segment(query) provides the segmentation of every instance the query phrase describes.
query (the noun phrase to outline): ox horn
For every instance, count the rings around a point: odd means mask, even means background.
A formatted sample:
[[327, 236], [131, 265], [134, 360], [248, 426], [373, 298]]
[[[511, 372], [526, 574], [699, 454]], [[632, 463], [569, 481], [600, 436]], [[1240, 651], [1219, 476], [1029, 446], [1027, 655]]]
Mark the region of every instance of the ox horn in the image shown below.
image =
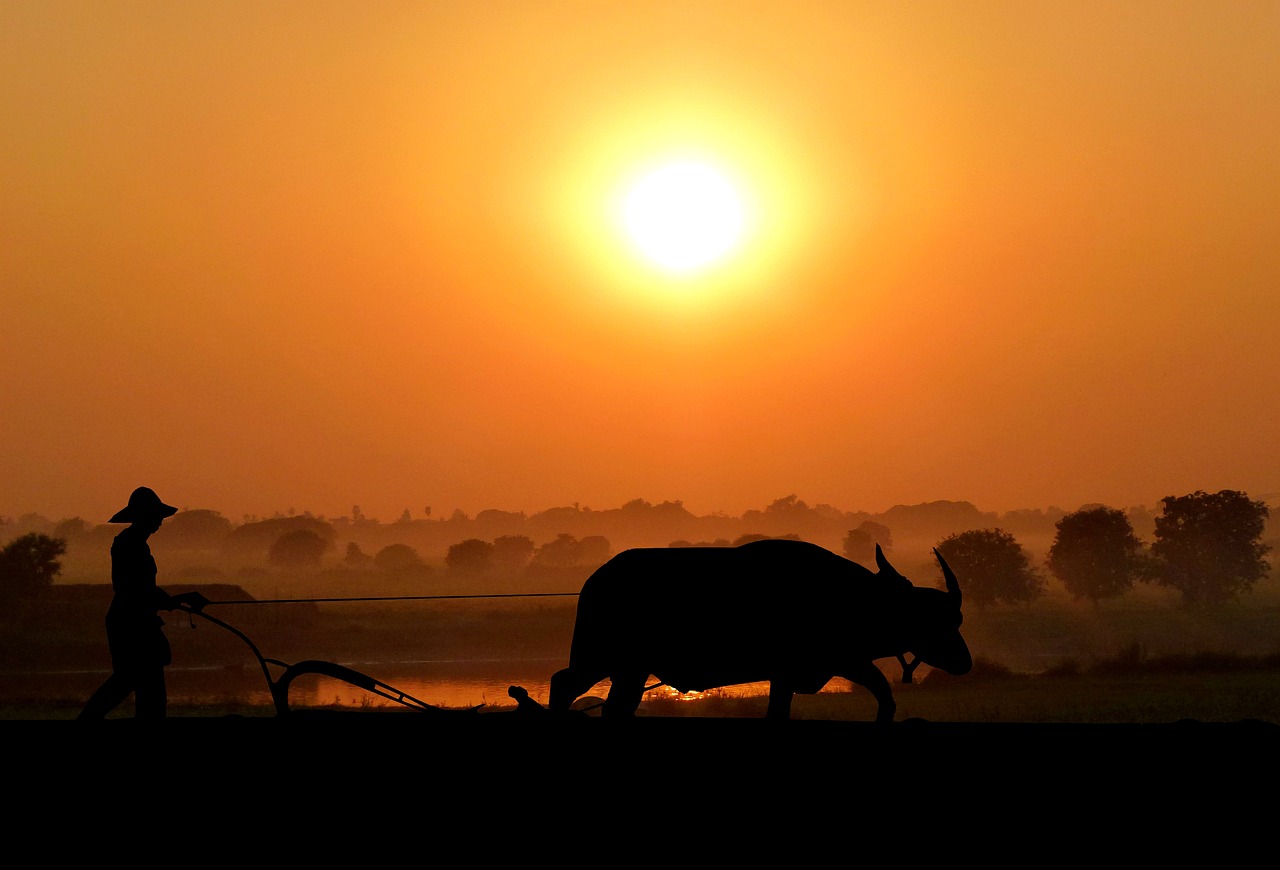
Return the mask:
[[880, 571], [890, 575], [894, 575], [898, 573], [887, 560], [879, 543], [875, 545], [875, 560]]
[[933, 551], [939, 563], [944, 575], [947, 593], [955, 600], [957, 607], [960, 607], [961, 597], [961, 591], [956, 576], [938, 550], [935, 547]]

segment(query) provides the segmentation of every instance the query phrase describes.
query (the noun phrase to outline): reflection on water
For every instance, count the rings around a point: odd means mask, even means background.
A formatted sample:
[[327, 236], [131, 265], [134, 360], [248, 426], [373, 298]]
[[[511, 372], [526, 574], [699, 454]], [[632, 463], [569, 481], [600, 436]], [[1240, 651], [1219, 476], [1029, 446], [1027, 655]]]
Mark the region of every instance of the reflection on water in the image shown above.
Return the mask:
[[[516, 703], [506, 694], [509, 686], [524, 686], [532, 700], [547, 705], [552, 675], [565, 666], [562, 659], [505, 659], [454, 661], [343, 661], [343, 665], [385, 683], [412, 699], [447, 708], [470, 708], [477, 705], [510, 706]], [[169, 668], [169, 700], [181, 704], [217, 704], [231, 699], [248, 704], [271, 704], [271, 693], [259, 668], [182, 669]], [[304, 674], [289, 685], [289, 707], [334, 705], [361, 708], [402, 705], [352, 684], [318, 674]], [[750, 683], [733, 687], [731, 692], [749, 695], [768, 690], [768, 683]], [[700, 692], [684, 696], [665, 686], [653, 689], [654, 697], [700, 697]], [[588, 693], [602, 698], [609, 689], [609, 681], [604, 681]]]
[[[562, 659], [491, 660], [453, 661], [342, 661], [345, 666], [378, 680], [416, 700], [446, 708], [470, 708], [477, 705], [510, 706], [516, 703], [507, 694], [508, 686], [522, 686], [540, 705], [547, 705], [552, 675], [565, 666]], [[250, 704], [271, 704], [271, 693], [260, 670], [239, 669], [229, 674], [226, 669], [207, 670], [199, 678], [193, 670], [170, 668], [169, 697], [173, 702], [217, 702], [233, 699]], [[397, 702], [346, 682], [316, 674], [304, 674], [289, 685], [289, 707], [333, 705], [362, 708], [401, 706]], [[768, 691], [768, 683], [745, 683], [720, 692], [729, 695], [756, 695]], [[668, 686], [657, 686], [649, 696], [697, 700], [704, 692], [690, 692], [684, 695]], [[610, 689], [608, 680], [595, 686], [588, 694], [604, 698]]]
[[[522, 659], [517, 661], [411, 662], [347, 662], [342, 664], [387, 684], [411, 698], [434, 706], [460, 708], [482, 705], [507, 706], [515, 704], [506, 691], [510, 685], [522, 685], [534, 700], [545, 705], [548, 699], [550, 676], [563, 665], [559, 659], [535, 660]], [[337, 705], [346, 707], [399, 706], [397, 703], [340, 680], [318, 675], [307, 674], [295, 679], [291, 686], [289, 700], [291, 706]], [[264, 684], [258, 697], [270, 704], [270, 696]]]
[[[550, 677], [566, 663], [559, 657], [545, 659], [438, 661], [340, 662], [345, 666], [385, 684], [411, 698], [433, 706], [455, 708], [515, 705], [506, 690], [514, 684], [525, 688], [532, 699], [545, 706], [548, 702]], [[260, 666], [187, 668], [172, 665], [167, 672], [168, 693], [171, 705], [273, 705], [270, 689]], [[106, 671], [60, 671], [56, 672], [4, 674], [0, 682], [0, 693], [4, 700], [33, 699], [84, 701], [106, 675]], [[291, 707], [336, 705], [350, 708], [399, 707], [399, 703], [338, 679], [306, 673], [290, 683], [289, 702]], [[721, 696], [746, 696], [767, 693], [768, 683], [749, 683], [717, 690]], [[648, 697], [697, 699], [705, 693], [681, 694], [666, 686], [656, 686]], [[610, 687], [606, 679], [587, 693], [602, 699]], [[278, 680], [284, 669], [272, 667], [272, 678]]]
[[[565, 664], [559, 659], [532, 660], [522, 659], [454, 662], [348, 662], [343, 664], [392, 687], [410, 698], [438, 707], [510, 706], [514, 704], [508, 693], [509, 686], [518, 685], [526, 689], [532, 699], [543, 705], [548, 703], [550, 677]], [[340, 680], [320, 675], [306, 674], [294, 680], [290, 687], [289, 702], [291, 707], [336, 705], [346, 707], [400, 706], [397, 702]], [[265, 679], [258, 671], [258, 685], [244, 685], [237, 699], [247, 703], [271, 704], [271, 698]], [[175, 677], [171, 682], [170, 699], [209, 703], [227, 698], [226, 694], [180, 696]], [[767, 682], [733, 686], [721, 694], [749, 695], [767, 692]], [[705, 693], [681, 694], [667, 686], [658, 686], [650, 691], [653, 697], [694, 699]], [[587, 693], [602, 698], [607, 694], [610, 683], [606, 679]]]

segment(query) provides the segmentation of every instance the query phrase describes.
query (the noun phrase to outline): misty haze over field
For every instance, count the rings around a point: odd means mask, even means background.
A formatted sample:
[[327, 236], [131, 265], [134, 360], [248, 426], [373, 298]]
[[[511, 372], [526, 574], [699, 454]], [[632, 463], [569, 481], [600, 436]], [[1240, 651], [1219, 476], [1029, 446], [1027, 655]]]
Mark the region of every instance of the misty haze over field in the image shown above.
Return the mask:
[[[893, 507], [885, 512], [845, 511], [830, 505], [811, 505], [793, 494], [737, 516], [693, 514], [678, 501], [652, 502], [637, 498], [617, 508], [596, 509], [575, 504], [529, 514], [491, 509], [469, 516], [457, 509], [444, 518], [406, 509], [392, 522], [365, 516], [357, 505], [347, 516], [323, 517], [307, 512], [233, 520], [209, 509], [180, 511], [151, 540], [167, 582], [228, 581], [244, 571], [273, 569], [274, 577], [294, 575], [295, 580], [321, 569], [373, 569], [373, 558], [386, 548], [406, 549], [410, 567], [418, 560], [423, 572], [415, 582], [425, 589], [439, 588], [452, 572], [443, 570], [448, 549], [464, 541], [528, 538], [527, 546], [549, 552], [559, 543], [582, 545], [545, 562], [569, 570], [568, 577], [576, 578], [625, 548], [694, 545], [727, 546], [747, 536], [798, 537], [842, 554], [847, 533], [861, 527], [872, 529], [900, 569], [932, 582], [936, 573], [930, 550], [948, 535], [975, 529], [999, 528], [1013, 535], [1039, 565], [1054, 539], [1056, 523], [1070, 511], [1059, 508], [1032, 508], [1001, 513], [981, 510], [968, 501], [939, 501]], [[65, 537], [67, 549], [59, 582], [108, 582], [110, 542], [121, 527], [74, 518], [50, 518], [29, 514], [0, 517], [0, 544], [30, 530]], [[324, 542], [323, 552], [304, 570], [284, 571], [270, 559], [271, 548], [284, 534], [304, 530], [314, 531]], [[1160, 507], [1137, 505], [1124, 510], [1138, 537], [1149, 543]], [[1274, 541], [1280, 495], [1269, 496], [1273, 510], [1264, 540]], [[533, 553], [517, 556], [524, 565]]]

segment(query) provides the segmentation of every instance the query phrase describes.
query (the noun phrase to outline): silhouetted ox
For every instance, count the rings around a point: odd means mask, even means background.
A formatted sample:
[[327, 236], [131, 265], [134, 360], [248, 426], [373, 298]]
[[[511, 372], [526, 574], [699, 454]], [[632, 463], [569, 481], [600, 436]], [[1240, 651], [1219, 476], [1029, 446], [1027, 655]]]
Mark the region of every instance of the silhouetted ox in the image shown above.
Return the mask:
[[[793, 693], [814, 694], [837, 675], [867, 688], [878, 701], [877, 722], [892, 722], [897, 708], [888, 681], [873, 661], [896, 656], [904, 665], [904, 682], [918, 661], [959, 676], [972, 667], [971, 654], [959, 630], [962, 621], [960, 584], [940, 553], [934, 551], [945, 577], [946, 590], [917, 587], [890, 565], [877, 545], [878, 573], [816, 545], [800, 541], [767, 539], [732, 548], [707, 547], [632, 549], [620, 553], [588, 577], [580, 593], [568, 667], [555, 673], [550, 684], [549, 710], [560, 713], [601, 680], [612, 680], [601, 715], [634, 716], [650, 675], [683, 693], [742, 683], [769, 681], [768, 718], [789, 719]], [[917, 660], [907, 667], [904, 656], [909, 651]]]

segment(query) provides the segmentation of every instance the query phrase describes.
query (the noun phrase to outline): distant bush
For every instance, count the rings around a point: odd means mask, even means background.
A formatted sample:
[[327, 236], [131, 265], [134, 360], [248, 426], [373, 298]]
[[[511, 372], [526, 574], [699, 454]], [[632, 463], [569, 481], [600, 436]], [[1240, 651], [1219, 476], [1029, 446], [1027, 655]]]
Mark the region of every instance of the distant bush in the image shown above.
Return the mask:
[[65, 540], [40, 533], [32, 532], [16, 538], [0, 549], [0, 601], [31, 599], [45, 592], [53, 585], [54, 579], [61, 570], [60, 558], [66, 551]]
[[535, 550], [535, 546], [532, 539], [524, 535], [504, 535], [493, 539], [493, 558], [496, 563], [509, 568], [523, 568], [528, 564]]
[[1016, 604], [1035, 600], [1043, 594], [1043, 580], [1031, 564], [1026, 552], [1011, 534], [999, 528], [966, 531], [951, 535], [939, 542], [936, 548], [960, 580], [966, 605], [973, 604], [979, 609], [999, 603]]
[[731, 546], [736, 547], [763, 540], [789, 540], [798, 541], [802, 539], [797, 533], [790, 533], [779, 535], [771, 535], [760, 533], [747, 533], [739, 536], [732, 541]]
[[607, 561], [611, 554], [611, 545], [607, 538], [599, 535], [590, 535], [580, 539], [566, 533], [561, 533], [553, 540], [543, 544], [533, 554], [531, 567], [540, 568], [568, 568], [582, 566], [595, 568]]
[[309, 529], [299, 529], [285, 533], [269, 546], [268, 557], [270, 562], [278, 566], [293, 569], [314, 567], [318, 565], [330, 545], [327, 540]]
[[959, 680], [967, 681], [1005, 679], [1014, 677], [1013, 671], [1003, 664], [981, 657], [974, 657], [972, 668], [969, 673], [958, 676], [949, 674], [939, 669], [931, 669], [921, 681], [921, 685], [929, 683], [937, 684]]
[[1090, 674], [1105, 675], [1144, 673], [1231, 673], [1276, 669], [1280, 667], [1280, 653], [1259, 656], [1215, 651], [1203, 651], [1147, 657], [1139, 645], [1133, 644], [1113, 658], [1100, 660], [1089, 669]]
[[495, 545], [482, 539], [470, 538], [451, 545], [446, 553], [445, 564], [450, 570], [466, 574], [477, 574], [489, 570], [492, 566], [495, 555]]
[[408, 545], [402, 544], [392, 544], [382, 548], [374, 557], [374, 564], [377, 569], [390, 573], [403, 573], [424, 571], [427, 567], [415, 549]]
[[346, 566], [354, 568], [360, 568], [366, 566], [373, 562], [373, 557], [365, 553], [357, 542], [351, 541], [347, 545], [343, 562]]
[[1136, 580], [1147, 576], [1149, 563], [1124, 511], [1101, 506], [1080, 509], [1057, 521], [1055, 537], [1045, 563], [1073, 597], [1098, 604], [1102, 599], [1118, 597], [1129, 591]]
[[1096, 662], [1089, 670], [1094, 673], [1135, 673], [1141, 669], [1146, 658], [1145, 648], [1139, 643], [1135, 641], [1123, 649], [1113, 657]]
[[1073, 658], [1066, 658], [1056, 662], [1040, 674], [1046, 677], [1075, 677], [1080, 675], [1082, 671], [1079, 661]]
[[1150, 552], [1159, 561], [1154, 577], [1156, 583], [1180, 591], [1185, 604], [1221, 604], [1249, 590], [1255, 583], [1268, 575], [1271, 565], [1264, 557], [1270, 548], [1261, 541], [1270, 509], [1264, 502], [1251, 500], [1243, 492], [1224, 490], [1214, 494], [1198, 491], [1187, 496], [1162, 498], [1163, 514], [1156, 519], [1155, 539]]

